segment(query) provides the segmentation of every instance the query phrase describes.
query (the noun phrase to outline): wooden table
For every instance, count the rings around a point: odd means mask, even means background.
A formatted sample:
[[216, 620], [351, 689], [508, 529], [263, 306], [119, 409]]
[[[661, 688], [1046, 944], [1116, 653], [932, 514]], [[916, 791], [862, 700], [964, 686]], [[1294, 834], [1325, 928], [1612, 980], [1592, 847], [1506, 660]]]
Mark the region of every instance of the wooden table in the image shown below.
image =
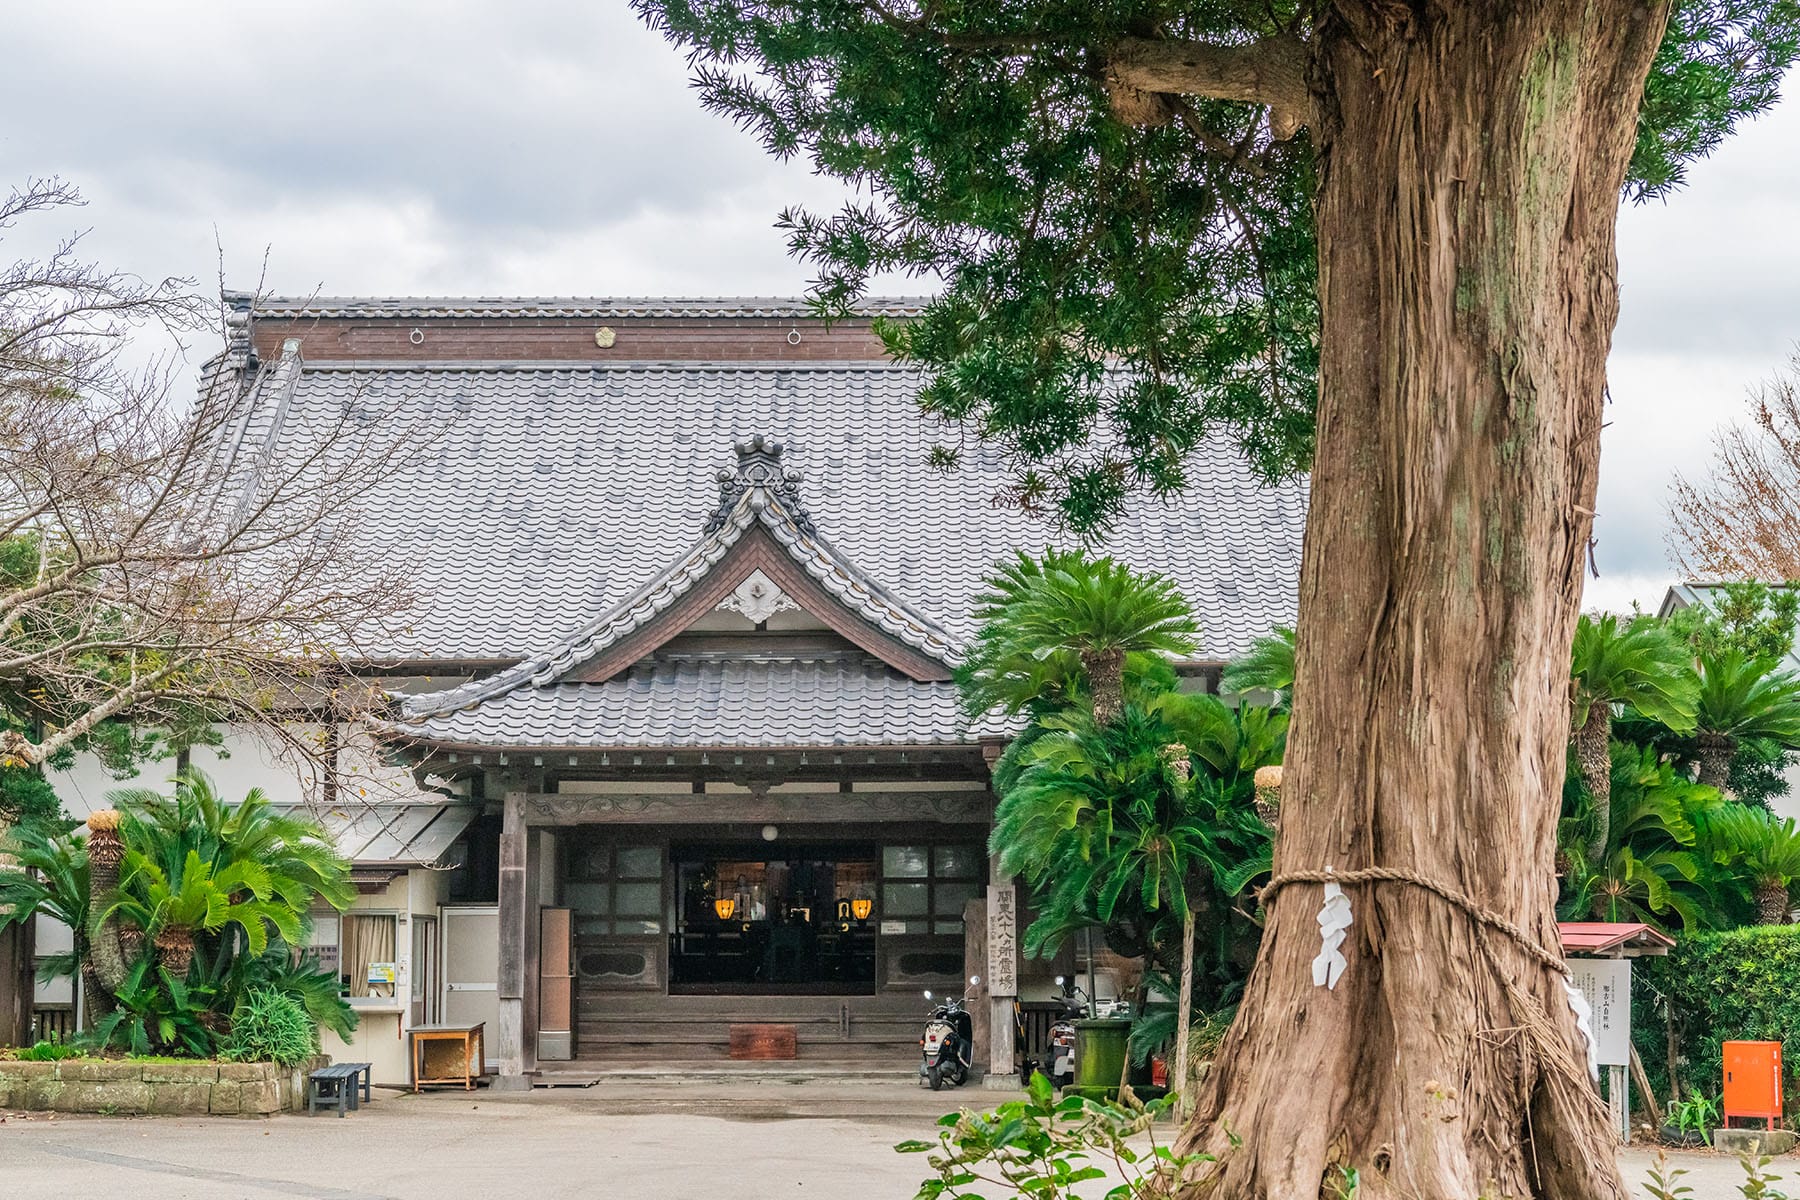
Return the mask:
[[[441, 1025], [419, 1026], [409, 1029], [409, 1069], [415, 1094], [425, 1085], [461, 1084], [467, 1090], [473, 1090], [477, 1081], [484, 1075], [484, 1022], [470, 1025]], [[446, 1052], [432, 1053], [433, 1046], [441, 1046], [447, 1051], [453, 1048], [444, 1043], [460, 1043], [460, 1064]]]

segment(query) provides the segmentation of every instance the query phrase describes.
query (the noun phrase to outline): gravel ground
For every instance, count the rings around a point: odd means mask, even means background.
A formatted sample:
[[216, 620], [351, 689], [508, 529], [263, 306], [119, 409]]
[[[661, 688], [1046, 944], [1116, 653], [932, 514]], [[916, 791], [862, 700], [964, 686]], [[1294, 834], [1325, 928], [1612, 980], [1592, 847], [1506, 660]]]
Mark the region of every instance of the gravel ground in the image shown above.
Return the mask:
[[[977, 1090], [935, 1095], [899, 1081], [861, 1084], [705, 1082], [674, 1086], [636, 1081], [518, 1095], [439, 1093], [418, 1097], [378, 1091], [375, 1104], [348, 1118], [285, 1116], [268, 1120], [92, 1118], [10, 1113], [0, 1125], [0, 1195], [9, 1200], [63, 1200], [77, 1195], [196, 1198], [306, 1197], [321, 1200], [398, 1200], [512, 1196], [665, 1200], [669, 1196], [720, 1195], [742, 1200], [805, 1197], [910, 1200], [921, 1177], [922, 1160], [890, 1150], [901, 1139], [929, 1136], [934, 1117], [959, 1104], [985, 1106], [997, 1097]], [[1734, 1161], [1707, 1153], [1679, 1157], [1695, 1200], [1733, 1200], [1742, 1172]], [[1633, 1148], [1621, 1158], [1629, 1181], [1641, 1183], [1655, 1152]], [[1800, 1158], [1789, 1158], [1787, 1188], [1799, 1197]]]

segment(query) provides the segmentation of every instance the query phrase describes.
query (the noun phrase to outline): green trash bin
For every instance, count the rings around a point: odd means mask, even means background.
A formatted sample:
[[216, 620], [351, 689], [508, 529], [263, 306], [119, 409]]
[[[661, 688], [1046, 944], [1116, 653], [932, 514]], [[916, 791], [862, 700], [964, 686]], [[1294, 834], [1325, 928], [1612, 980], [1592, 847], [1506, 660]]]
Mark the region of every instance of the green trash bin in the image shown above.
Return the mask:
[[1104, 1089], [1115, 1093], [1121, 1081], [1127, 1054], [1131, 1020], [1126, 1018], [1095, 1018], [1075, 1021], [1076, 1049], [1075, 1086], [1082, 1089]]

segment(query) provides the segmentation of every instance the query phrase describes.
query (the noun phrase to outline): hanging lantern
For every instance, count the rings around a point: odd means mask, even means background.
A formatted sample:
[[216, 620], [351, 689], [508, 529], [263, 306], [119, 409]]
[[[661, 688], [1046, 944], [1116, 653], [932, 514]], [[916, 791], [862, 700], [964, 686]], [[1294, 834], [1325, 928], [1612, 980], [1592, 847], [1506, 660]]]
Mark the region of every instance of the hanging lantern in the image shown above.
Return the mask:
[[736, 907], [735, 897], [718, 897], [713, 902], [713, 906], [718, 919], [722, 922], [732, 920]]
[[856, 898], [851, 901], [851, 908], [853, 916], [859, 921], [866, 921], [872, 913], [873, 901], [867, 898]]

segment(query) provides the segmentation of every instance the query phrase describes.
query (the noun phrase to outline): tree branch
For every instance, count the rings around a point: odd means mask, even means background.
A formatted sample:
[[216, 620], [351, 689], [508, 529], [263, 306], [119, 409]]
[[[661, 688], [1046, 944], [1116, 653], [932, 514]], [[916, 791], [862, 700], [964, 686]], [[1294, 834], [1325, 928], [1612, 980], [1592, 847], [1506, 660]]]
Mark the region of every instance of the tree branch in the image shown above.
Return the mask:
[[1311, 117], [1311, 102], [1306, 80], [1308, 52], [1304, 41], [1283, 35], [1237, 46], [1188, 41], [1133, 38], [1123, 39], [1113, 45], [1107, 59], [1108, 82], [1116, 89], [1161, 95], [1197, 95], [1213, 99], [1263, 104], [1270, 108], [1271, 131], [1278, 140], [1293, 136]]

